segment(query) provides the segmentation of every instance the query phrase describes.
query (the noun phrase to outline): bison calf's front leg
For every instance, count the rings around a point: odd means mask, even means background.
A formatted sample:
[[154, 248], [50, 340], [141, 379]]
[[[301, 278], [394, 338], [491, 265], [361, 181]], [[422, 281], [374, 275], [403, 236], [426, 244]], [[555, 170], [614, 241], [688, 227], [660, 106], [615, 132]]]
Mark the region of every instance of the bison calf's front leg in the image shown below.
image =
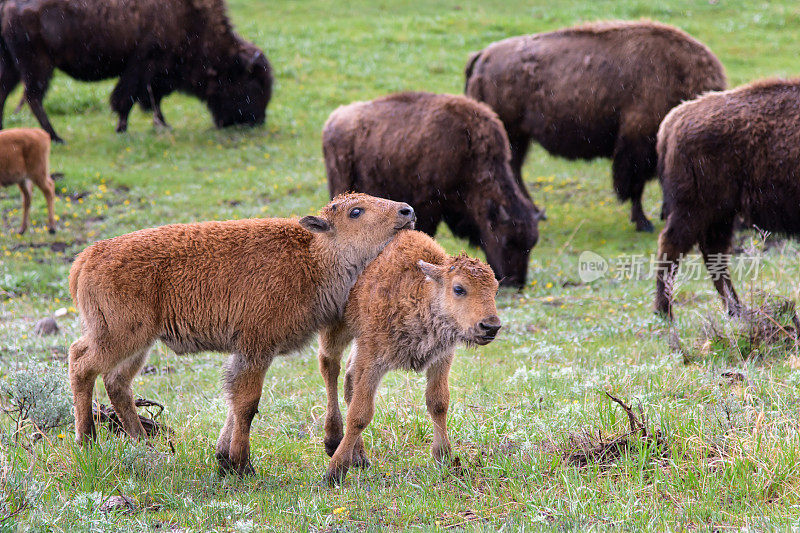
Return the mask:
[[450, 399], [448, 379], [453, 356], [451, 352], [435, 363], [428, 369], [427, 374], [426, 405], [434, 426], [434, 434], [432, 448], [432, 455], [435, 460], [441, 462], [450, 456], [451, 448], [447, 428], [447, 415]]
[[261, 362], [238, 355], [234, 355], [229, 362], [225, 378], [225, 385], [228, 402], [228, 413], [225, 424], [217, 441], [216, 456], [219, 463], [220, 475], [234, 472], [240, 475], [250, 475], [254, 473], [250, 458], [250, 428], [258, 407], [268, 362]]

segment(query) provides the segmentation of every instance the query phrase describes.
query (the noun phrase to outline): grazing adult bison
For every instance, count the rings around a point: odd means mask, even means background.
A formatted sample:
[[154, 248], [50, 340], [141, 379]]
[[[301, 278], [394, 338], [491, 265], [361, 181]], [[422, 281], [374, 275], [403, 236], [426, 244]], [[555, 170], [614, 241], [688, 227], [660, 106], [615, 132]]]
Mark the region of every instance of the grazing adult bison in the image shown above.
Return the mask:
[[0, 129], [2, 125], [2, 110], [8, 95], [22, 79], [25, 89], [25, 99], [41, 125], [55, 141], [61, 141], [48, 120], [42, 102], [55, 67], [79, 80], [90, 81], [120, 77], [110, 99], [111, 107], [119, 116], [117, 132], [126, 131], [128, 114], [135, 103], [152, 110], [155, 124], [166, 124], [159, 105], [162, 98], [176, 90], [192, 94], [206, 102], [217, 128], [237, 124], [257, 125], [264, 122], [266, 108], [271, 96], [272, 76], [270, 66], [262, 51], [233, 32], [222, 0], [0, 0]]
[[521, 185], [515, 180], [509, 164], [510, 152], [504, 129], [494, 113], [486, 106], [463, 96], [408, 92], [340, 107], [331, 114], [323, 129], [323, 149], [331, 196], [353, 190], [406, 202], [414, 206], [417, 213], [417, 228], [432, 236], [443, 219], [455, 235], [467, 238], [485, 251], [487, 260], [502, 284], [521, 286], [525, 282], [530, 251], [538, 241], [538, 221], [540, 215]]
[[677, 28], [649, 21], [617, 22], [594, 23], [551, 32], [511, 38], [494, 43], [471, 57], [466, 68], [466, 95], [486, 103], [496, 111], [508, 133], [512, 154], [512, 167], [518, 180], [522, 183], [521, 169], [531, 140], [535, 140], [550, 153], [572, 159], [582, 158], [611, 157], [614, 189], [620, 201], [631, 200], [631, 218], [639, 231], [652, 231], [653, 227], [642, 209], [641, 199], [646, 181], [654, 176], [656, 161], [655, 141], [659, 123], [671, 108], [706, 91], [725, 89], [726, 81], [722, 65], [707, 47]]
[[294, 351], [308, 343], [315, 332], [340, 320], [350, 291], [362, 271], [399, 232], [414, 227], [414, 211], [409, 205], [360, 194], [349, 194], [334, 199], [318, 215], [295, 219], [258, 219], [171, 225], [139, 231], [94, 243], [77, 256], [69, 275], [70, 292], [82, 318], [82, 336], [69, 348], [69, 376], [74, 399], [76, 440], [80, 444], [95, 438], [91, 401], [96, 377], [101, 374], [109, 397], [126, 433], [137, 439], [146, 435], [134, 408], [131, 383], [145, 362], [149, 348], [157, 338], [180, 354], [211, 350], [231, 353], [224, 379], [229, 412], [217, 442], [216, 455], [222, 472], [251, 473], [249, 434], [259, 404], [265, 373], [274, 357]]
[[740, 304], [730, 278], [728, 259], [735, 220], [740, 217], [748, 224], [773, 232], [794, 235], [800, 233], [800, 79], [760, 81], [728, 91], [712, 93], [677, 107], [668, 114], [658, 131], [658, 174], [663, 190], [663, 212], [667, 220], [659, 239], [655, 309], [671, 318], [671, 289], [680, 258], [697, 242], [715, 286], [730, 314], [740, 313]]

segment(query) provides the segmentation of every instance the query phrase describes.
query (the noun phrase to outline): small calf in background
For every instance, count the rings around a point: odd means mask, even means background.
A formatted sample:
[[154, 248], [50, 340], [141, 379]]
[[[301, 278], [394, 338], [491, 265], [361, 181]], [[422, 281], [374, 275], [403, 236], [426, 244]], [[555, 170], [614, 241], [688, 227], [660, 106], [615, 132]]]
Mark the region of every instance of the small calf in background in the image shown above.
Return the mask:
[[[374, 415], [374, 396], [383, 377], [388, 371], [401, 369], [427, 373], [426, 405], [434, 424], [433, 457], [438, 461], [449, 455], [450, 447], [446, 423], [449, 400], [448, 376], [456, 345], [460, 343], [485, 345], [492, 341], [501, 326], [495, 304], [498, 283], [491, 268], [481, 261], [462, 255], [451, 257], [432, 239], [420, 231], [409, 231], [399, 234], [365, 270], [351, 290], [343, 321], [323, 330], [320, 336], [320, 368], [325, 382], [328, 399], [325, 427], [325, 451], [332, 456], [326, 476], [328, 484], [342, 481], [350, 466], [368, 466], [361, 434]], [[356, 340], [347, 364], [344, 393], [348, 406], [346, 432], [342, 437], [342, 418], [339, 410], [337, 385], [342, 351], [354, 336]]]
[[47, 202], [48, 214], [48, 228], [50, 233], [55, 233], [54, 199], [55, 195], [55, 185], [49, 171], [50, 137], [44, 130], [36, 128], [29, 129], [12, 129], [0, 131], [0, 186], [18, 185], [22, 194], [22, 202], [23, 206], [22, 221], [19, 233], [24, 234], [28, 226], [31, 199], [34, 183], [43, 193]]

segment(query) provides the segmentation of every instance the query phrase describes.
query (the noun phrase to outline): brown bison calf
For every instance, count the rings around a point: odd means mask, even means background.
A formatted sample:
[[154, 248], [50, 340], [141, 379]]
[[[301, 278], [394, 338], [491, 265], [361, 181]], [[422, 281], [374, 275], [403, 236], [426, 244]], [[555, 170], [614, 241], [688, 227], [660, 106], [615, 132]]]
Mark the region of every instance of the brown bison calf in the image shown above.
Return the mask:
[[18, 185], [21, 191], [23, 208], [22, 221], [19, 233], [24, 233], [28, 225], [32, 193], [34, 183], [43, 193], [47, 202], [48, 216], [48, 226], [50, 233], [55, 233], [54, 199], [55, 195], [55, 185], [49, 171], [50, 137], [44, 130], [39, 129], [13, 129], [0, 132], [0, 186]]
[[[328, 397], [325, 431], [326, 453], [333, 455], [325, 479], [330, 483], [342, 481], [350, 465], [367, 466], [361, 434], [373, 417], [375, 394], [383, 376], [389, 371], [399, 369], [427, 373], [426, 405], [434, 424], [433, 455], [438, 461], [449, 454], [450, 448], [446, 423], [449, 400], [448, 376], [455, 347], [460, 342], [482, 345], [492, 342], [501, 325], [494, 305], [498, 284], [490, 267], [478, 260], [463, 256], [451, 257], [427, 235], [414, 231], [401, 234], [367, 267], [351, 291], [343, 321], [324, 330], [321, 335], [319, 359]], [[342, 420], [338, 405], [337, 386], [342, 351], [354, 336], [355, 344], [347, 363], [344, 392], [348, 406], [346, 432], [342, 438]]]
[[338, 108], [331, 114], [323, 129], [323, 149], [331, 196], [347, 191], [354, 190], [410, 203], [417, 211], [417, 228], [433, 237], [441, 220], [446, 222], [455, 235], [466, 238], [483, 249], [491, 266], [503, 285], [524, 285], [530, 252], [538, 240], [538, 220], [541, 216], [524, 189], [515, 181], [509, 165], [510, 153], [504, 129], [494, 113], [486, 106], [461, 96], [420, 93], [401, 93], [366, 102], [359, 102]]
[[661, 260], [657, 274], [655, 307], [658, 312], [671, 317], [671, 289], [681, 255], [687, 253], [697, 242], [715, 286], [730, 314], [735, 315], [740, 311], [739, 301], [730, 278], [728, 260], [735, 219], [739, 216], [748, 224], [773, 232], [794, 235], [800, 234], [800, 133], [800, 79], [760, 81], [724, 92], [712, 93], [677, 107], [667, 115], [658, 132], [658, 173], [664, 193], [663, 212], [667, 220], [659, 239], [658, 255]]
[[653, 227], [645, 215], [641, 203], [645, 182], [654, 176], [656, 162], [655, 137], [660, 122], [671, 108], [706, 91], [724, 89], [726, 82], [722, 65], [707, 47], [677, 28], [649, 21], [617, 22], [594, 23], [551, 32], [511, 38], [494, 43], [471, 57], [466, 68], [466, 94], [493, 107], [506, 127], [511, 145], [513, 171], [522, 184], [521, 169], [531, 140], [535, 140], [550, 153], [571, 159], [582, 158], [611, 157], [614, 188], [619, 200], [632, 200], [631, 217], [638, 231], [652, 231]]
[[413, 228], [414, 212], [409, 205], [358, 194], [338, 196], [317, 215], [299, 219], [259, 219], [172, 225], [139, 231], [93, 244], [77, 257], [70, 273], [70, 291], [83, 319], [83, 334], [69, 350], [69, 375], [75, 403], [76, 437], [79, 443], [93, 438], [92, 393], [96, 376], [102, 375], [111, 402], [127, 433], [136, 439], [146, 435], [134, 408], [131, 382], [144, 363], [149, 347], [158, 338], [177, 353], [212, 351], [231, 352], [224, 380], [229, 410], [215, 450], [221, 471], [252, 472], [249, 457], [249, 431], [259, 402], [265, 372], [275, 356], [295, 351], [307, 343], [315, 331], [340, 319], [348, 294], [361, 271], [402, 228]]

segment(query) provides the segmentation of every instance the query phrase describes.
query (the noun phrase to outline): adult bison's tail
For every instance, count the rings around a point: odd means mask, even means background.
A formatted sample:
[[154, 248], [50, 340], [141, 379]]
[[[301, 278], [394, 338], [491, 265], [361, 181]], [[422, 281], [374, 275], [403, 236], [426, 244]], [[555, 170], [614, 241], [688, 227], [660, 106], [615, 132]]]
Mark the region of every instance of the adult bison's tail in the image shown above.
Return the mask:
[[482, 52], [481, 50], [470, 55], [467, 62], [465, 69], [465, 86], [464, 90], [467, 95], [473, 96], [469, 91], [470, 84], [470, 80], [472, 79], [475, 66], [481, 56]]

